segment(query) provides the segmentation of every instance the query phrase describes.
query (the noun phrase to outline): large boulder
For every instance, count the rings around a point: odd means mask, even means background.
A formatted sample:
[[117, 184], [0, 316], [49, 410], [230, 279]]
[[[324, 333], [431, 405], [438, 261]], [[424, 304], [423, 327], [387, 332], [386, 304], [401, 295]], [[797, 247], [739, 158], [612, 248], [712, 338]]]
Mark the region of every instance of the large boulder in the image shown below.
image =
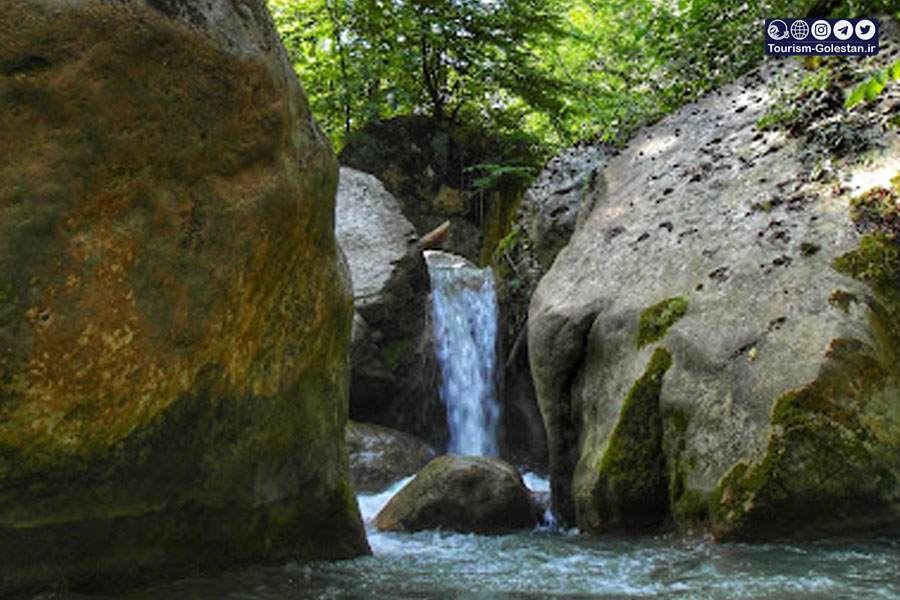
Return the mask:
[[338, 167], [328, 143], [314, 121], [263, 2], [12, 0], [3, 4], [0, 40], [0, 435], [0, 596], [52, 584], [90, 590], [122, 587], [161, 577], [220, 570], [249, 562], [351, 557], [368, 551], [349, 476], [343, 433], [347, 413], [348, 353], [352, 308], [348, 275], [333, 238], [333, 203]]
[[[799, 60], [768, 60], [759, 70], [647, 128], [605, 166], [593, 210], [543, 278], [532, 300], [529, 318], [530, 360], [550, 445], [554, 505], [564, 518], [591, 532], [653, 530], [673, 521], [683, 529], [710, 529], [720, 539], [756, 540], [888, 533], [900, 530], [900, 253], [897, 199], [900, 194], [888, 181], [897, 174], [900, 140], [896, 128], [881, 128], [897, 108], [898, 92], [889, 85], [876, 102], [846, 113], [842, 102], [859, 75], [846, 70], [885, 66], [885, 46], [896, 46], [896, 24], [883, 20], [881, 59], [833, 63], [831, 74], [805, 72]], [[864, 164], [856, 158], [871, 148]]]
[[414, 433], [439, 444], [446, 437], [445, 410], [439, 399], [437, 366], [431, 342], [428, 314], [429, 277], [415, 229], [404, 216], [397, 201], [373, 175], [341, 167], [336, 204], [336, 236], [349, 264], [352, 279], [355, 310], [352, 339], [352, 371], [350, 393], [350, 415], [357, 420], [376, 423]]
[[395, 495], [375, 518], [375, 525], [381, 531], [412, 531], [440, 528], [464, 532], [493, 533], [530, 527], [536, 524], [529, 493], [515, 467], [499, 459], [479, 456], [445, 455], [433, 460], [408, 484]]
[[406, 433], [381, 426], [367, 423], [348, 422], [345, 437], [349, 452], [351, 478], [357, 492], [378, 492], [384, 490], [393, 483], [416, 473], [426, 465], [435, 455], [434, 451], [422, 440]]

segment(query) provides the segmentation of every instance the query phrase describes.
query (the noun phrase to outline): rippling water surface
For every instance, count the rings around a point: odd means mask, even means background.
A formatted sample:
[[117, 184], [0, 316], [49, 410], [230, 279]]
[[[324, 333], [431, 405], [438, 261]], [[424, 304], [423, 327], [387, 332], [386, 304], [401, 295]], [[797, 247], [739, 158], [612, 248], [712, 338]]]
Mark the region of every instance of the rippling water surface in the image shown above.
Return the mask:
[[[561, 534], [539, 533], [491, 537], [434, 532], [411, 534], [371, 534], [374, 556], [338, 563], [290, 564], [279, 568], [256, 568], [207, 580], [184, 581], [130, 595], [131, 600], [212, 600], [401, 599], [623, 599], [627, 598], [700, 599], [900, 599], [900, 548], [896, 543], [744, 546], [681, 541], [677, 539], [599, 540]], [[71, 600], [81, 596], [64, 596]]]
[[[184, 581], [128, 595], [128, 600], [248, 600], [401, 599], [626, 599], [649, 598], [678, 599], [778, 599], [868, 600], [900, 598], [900, 540], [862, 544], [824, 543], [801, 545], [754, 545], [722, 544], [671, 537], [631, 539], [595, 539], [569, 533], [540, 531], [493, 537], [442, 532], [391, 534], [369, 531], [374, 556], [337, 563], [290, 564], [276, 568], [254, 568], [206, 580]], [[391, 492], [361, 498], [362, 511], [369, 517], [390, 497]], [[70, 595], [56, 597], [73, 600], [87, 597]]]

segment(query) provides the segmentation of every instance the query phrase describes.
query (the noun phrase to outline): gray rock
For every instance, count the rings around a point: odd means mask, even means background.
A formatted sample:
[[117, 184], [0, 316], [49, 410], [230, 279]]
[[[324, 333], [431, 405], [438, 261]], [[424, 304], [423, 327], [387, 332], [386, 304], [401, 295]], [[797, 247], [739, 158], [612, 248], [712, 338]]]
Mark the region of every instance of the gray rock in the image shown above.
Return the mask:
[[602, 166], [607, 161], [607, 151], [603, 148], [590, 145], [582, 145], [565, 150], [551, 160], [523, 196], [519, 219], [526, 231], [531, 242], [531, 247], [543, 271], [549, 269], [558, 252], [566, 245], [576, 229], [590, 212], [591, 202], [601, 194], [604, 186]]
[[[538, 285], [529, 312], [529, 356], [550, 445], [552, 490], [556, 512], [585, 530], [595, 532], [656, 528], [673, 519], [682, 529], [709, 528], [721, 539], [763, 539], [877, 533], [900, 530], [900, 351], [898, 285], [870, 273], [890, 272], [889, 245], [867, 276], [868, 285], [834, 268], [840, 256], [876, 261], [875, 254], [854, 254], [863, 239], [850, 217], [849, 200], [874, 185], [889, 185], [900, 151], [896, 130], [874, 133], [886, 148], [864, 167], [847, 160], [835, 163], [845, 181], [821, 183], [804, 157], [804, 142], [781, 131], [760, 131], [755, 125], [773, 101], [773, 84], [782, 85], [796, 61], [769, 60], [761, 70], [682, 109], [641, 132], [622, 153], [607, 161], [591, 212]], [[895, 24], [884, 20], [883, 35], [896, 41]]]
[[375, 176], [346, 167], [341, 167], [335, 209], [335, 232], [340, 245], [346, 256], [351, 273], [355, 308], [366, 320], [379, 322], [392, 317], [391, 311], [416, 294], [427, 293], [427, 287], [415, 286], [416, 279], [427, 279], [421, 254], [417, 246], [417, 237], [414, 227], [403, 215], [398, 202]]
[[335, 228], [337, 239], [347, 258], [353, 283], [354, 307], [350, 401], [352, 418], [414, 433], [438, 444], [446, 434], [444, 410], [439, 398], [436, 367], [431, 347], [427, 316], [429, 284], [427, 270], [414, 228], [404, 216], [397, 201], [373, 175], [341, 167], [336, 205]]
[[515, 467], [499, 459], [473, 456], [447, 455], [434, 459], [408, 484], [397, 493], [375, 518], [375, 525], [381, 531], [412, 531], [441, 528], [464, 532], [493, 533], [531, 527], [536, 523], [528, 491]]
[[350, 466], [351, 478], [357, 492], [376, 492], [384, 490], [393, 483], [422, 469], [435, 455], [434, 451], [423, 441], [409, 434], [373, 424], [350, 422], [347, 427], [345, 437], [350, 457]]

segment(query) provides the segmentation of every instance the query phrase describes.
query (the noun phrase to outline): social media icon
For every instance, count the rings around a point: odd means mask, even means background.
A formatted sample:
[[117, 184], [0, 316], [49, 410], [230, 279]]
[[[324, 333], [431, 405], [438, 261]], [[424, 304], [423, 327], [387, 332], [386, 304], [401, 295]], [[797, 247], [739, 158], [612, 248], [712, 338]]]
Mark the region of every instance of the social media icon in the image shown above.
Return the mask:
[[834, 24], [833, 31], [835, 37], [842, 41], [849, 39], [854, 34], [854, 27], [848, 20], [842, 19]]
[[823, 40], [831, 36], [831, 25], [827, 21], [823, 20], [818, 20], [813, 23], [811, 28], [811, 32], [814, 37], [819, 40]]
[[855, 32], [857, 37], [863, 41], [871, 39], [875, 34], [876, 30], [875, 25], [870, 19], [862, 19], [856, 23]]
[[787, 24], [783, 20], [775, 19], [770, 22], [767, 29], [768, 36], [773, 40], [782, 40], [788, 37], [789, 33]]
[[793, 21], [790, 27], [790, 31], [792, 36], [795, 40], [801, 41], [807, 38], [809, 34], [809, 28], [808, 24], [804, 20], [797, 20]]

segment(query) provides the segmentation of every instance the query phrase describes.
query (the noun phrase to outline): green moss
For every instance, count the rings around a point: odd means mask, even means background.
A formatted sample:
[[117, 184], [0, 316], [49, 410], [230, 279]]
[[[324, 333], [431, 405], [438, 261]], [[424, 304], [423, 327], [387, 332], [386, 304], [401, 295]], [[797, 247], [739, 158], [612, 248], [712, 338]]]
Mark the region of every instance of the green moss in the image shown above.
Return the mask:
[[645, 310], [641, 315], [638, 327], [637, 338], [637, 344], [639, 348], [662, 338], [668, 329], [686, 313], [688, 306], [687, 301], [682, 297], [675, 297], [663, 301]]
[[876, 231], [895, 236], [900, 234], [900, 192], [895, 188], [888, 189], [879, 187], [875, 188], [852, 200], [850, 204], [851, 217], [859, 230], [869, 232]]
[[777, 400], [772, 411], [772, 431], [766, 452], [761, 461], [755, 464], [738, 463], [724, 478], [710, 498], [709, 511], [714, 533], [721, 539], [761, 540], [776, 537], [817, 537], [872, 530], [894, 519], [890, 498], [897, 485], [898, 462], [893, 451], [875, 453], [874, 448], [897, 446], [889, 423], [883, 434], [862, 422], [871, 413], [867, 405], [881, 390], [896, 388], [895, 376], [884, 368], [873, 348], [857, 340], [839, 339], [834, 341], [816, 380], [806, 387], [786, 393]]
[[690, 469], [695, 467], [696, 459], [684, 457], [686, 443], [685, 439], [689, 421], [688, 415], [684, 410], [675, 408], [667, 412], [664, 417], [666, 432], [664, 440], [665, 455], [668, 459], [669, 503], [673, 518], [681, 531], [694, 531], [701, 530], [708, 517], [708, 499], [707, 494], [687, 488], [687, 474]]
[[381, 356], [383, 363], [388, 369], [393, 370], [401, 364], [412, 348], [412, 342], [408, 339], [400, 339], [392, 342], [385, 346], [381, 352]]
[[835, 259], [834, 266], [836, 270], [849, 275], [872, 286], [876, 292], [900, 299], [900, 242], [894, 237], [881, 232], [877, 232], [862, 238], [860, 248]]
[[859, 299], [855, 294], [842, 290], [835, 290], [829, 298], [829, 303], [845, 312], [849, 312], [850, 304], [858, 303]]
[[671, 355], [665, 348], [658, 348], [654, 353], [644, 374], [632, 386], [625, 400], [618, 421], [601, 462], [599, 476], [592, 499], [603, 528], [625, 528], [629, 530], [655, 527], [663, 522], [668, 512], [668, 486], [665, 469], [665, 457], [662, 446], [663, 428], [659, 399], [664, 376], [672, 363]]
[[822, 248], [817, 244], [805, 241], [800, 244], [800, 251], [803, 256], [808, 257], [814, 255]]

